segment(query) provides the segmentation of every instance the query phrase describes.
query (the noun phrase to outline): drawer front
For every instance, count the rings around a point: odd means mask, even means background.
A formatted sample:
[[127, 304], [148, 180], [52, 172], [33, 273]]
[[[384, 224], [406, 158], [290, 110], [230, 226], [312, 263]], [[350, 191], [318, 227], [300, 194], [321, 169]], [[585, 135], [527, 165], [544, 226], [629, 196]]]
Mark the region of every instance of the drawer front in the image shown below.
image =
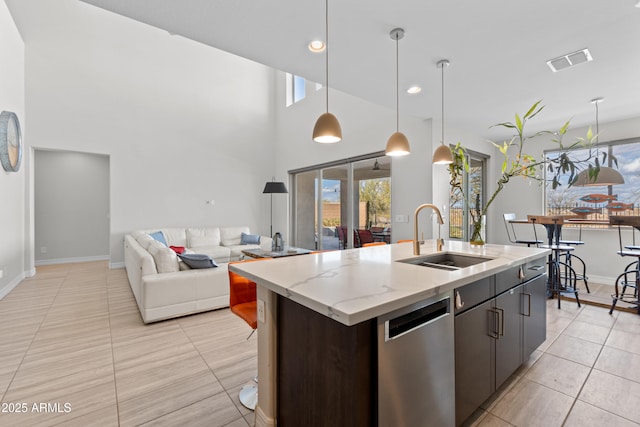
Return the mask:
[[513, 267], [505, 271], [496, 274], [496, 296], [507, 290], [519, 284], [524, 281], [525, 271], [525, 266], [523, 265], [521, 266]]
[[546, 257], [542, 257], [528, 262], [527, 263], [496, 274], [496, 296], [507, 290], [519, 284], [545, 273], [546, 269]]
[[454, 312], [456, 315], [472, 308], [483, 302], [488, 300], [494, 296], [492, 285], [492, 277], [488, 277], [464, 286], [455, 290], [454, 295]]

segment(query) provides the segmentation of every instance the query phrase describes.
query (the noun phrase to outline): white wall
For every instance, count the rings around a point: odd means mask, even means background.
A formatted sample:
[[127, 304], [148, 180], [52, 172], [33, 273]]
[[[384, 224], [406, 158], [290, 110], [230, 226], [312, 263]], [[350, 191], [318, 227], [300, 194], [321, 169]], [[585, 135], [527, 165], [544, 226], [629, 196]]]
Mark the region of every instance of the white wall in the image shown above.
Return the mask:
[[0, 70], [0, 111], [11, 111], [16, 113], [20, 121], [23, 137], [23, 156], [22, 165], [18, 172], [6, 172], [0, 166], [0, 196], [1, 200], [0, 215], [0, 234], [2, 241], [0, 248], [0, 268], [3, 272], [0, 282], [0, 297], [4, 296], [23, 279], [26, 275], [30, 274], [30, 268], [26, 261], [27, 245], [27, 225], [28, 207], [25, 192], [27, 179], [26, 166], [29, 155], [26, 145], [28, 136], [26, 130], [24, 82], [24, 44], [5, 2], [0, 1], [0, 51], [2, 55]]
[[[123, 234], [134, 229], [186, 225], [249, 225], [254, 232], [268, 234], [268, 200], [261, 195], [264, 184], [273, 174], [275, 122], [272, 106], [274, 72], [269, 68], [83, 3], [65, 0], [53, 2], [38, 1], [27, 24], [41, 26], [26, 43], [26, 94], [30, 141], [37, 148], [76, 151], [109, 155], [111, 160], [111, 229], [110, 250], [112, 266], [122, 265], [123, 257]], [[215, 206], [205, 204], [206, 200], [215, 200]]]
[[33, 157], [34, 173], [35, 260], [37, 265], [109, 259], [109, 156], [54, 150], [36, 150]]
[[[396, 131], [395, 111], [375, 105], [360, 99], [332, 89], [329, 93], [330, 110], [338, 119], [342, 128], [343, 140], [336, 144], [317, 144], [311, 138], [316, 118], [325, 111], [325, 88], [319, 91], [307, 90], [307, 98], [289, 107], [285, 107], [285, 76], [280, 72], [277, 81], [276, 107], [278, 124], [276, 149], [278, 154], [276, 160], [277, 180], [287, 180], [286, 171], [350, 157], [384, 150], [389, 136]], [[392, 231], [394, 240], [412, 238], [413, 232], [413, 213], [418, 205], [432, 201], [431, 121], [409, 116], [401, 116], [399, 129], [408, 137], [411, 147], [410, 156], [392, 158]], [[287, 207], [286, 202], [274, 199], [274, 229], [286, 230]], [[425, 231], [425, 238], [431, 238], [431, 232], [427, 226], [428, 220], [421, 216], [420, 229]], [[395, 222], [396, 215], [409, 215], [409, 222]]]

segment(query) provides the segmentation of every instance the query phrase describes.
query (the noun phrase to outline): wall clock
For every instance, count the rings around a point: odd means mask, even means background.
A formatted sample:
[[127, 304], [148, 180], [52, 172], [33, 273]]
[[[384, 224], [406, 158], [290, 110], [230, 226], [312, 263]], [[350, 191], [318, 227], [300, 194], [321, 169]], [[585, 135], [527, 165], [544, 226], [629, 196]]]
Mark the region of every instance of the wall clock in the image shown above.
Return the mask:
[[0, 161], [4, 169], [9, 172], [18, 172], [22, 157], [22, 146], [21, 131], [19, 121], [17, 116], [14, 112], [3, 111], [0, 115]]

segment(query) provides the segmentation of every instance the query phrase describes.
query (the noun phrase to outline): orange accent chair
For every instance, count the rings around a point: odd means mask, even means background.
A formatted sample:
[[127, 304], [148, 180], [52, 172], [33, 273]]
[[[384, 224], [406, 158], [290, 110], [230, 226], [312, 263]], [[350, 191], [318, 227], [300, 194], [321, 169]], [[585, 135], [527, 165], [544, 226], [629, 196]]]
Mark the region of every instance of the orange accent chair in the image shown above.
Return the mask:
[[413, 242], [413, 240], [409, 239], [401, 239], [396, 242], [398, 243], [402, 243]]
[[384, 245], [388, 245], [387, 244], [386, 242], [368, 242], [370, 243], [365, 243], [361, 246], [363, 247], [378, 246]]

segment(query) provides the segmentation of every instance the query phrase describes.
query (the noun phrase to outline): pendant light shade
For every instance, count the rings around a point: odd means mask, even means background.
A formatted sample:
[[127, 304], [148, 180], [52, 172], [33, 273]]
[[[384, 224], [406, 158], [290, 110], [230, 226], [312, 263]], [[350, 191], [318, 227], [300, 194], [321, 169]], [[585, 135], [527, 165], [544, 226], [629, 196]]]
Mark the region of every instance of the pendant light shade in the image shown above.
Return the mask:
[[339, 142], [342, 138], [342, 134], [341, 127], [336, 116], [328, 112], [321, 115], [316, 122], [313, 132], [313, 140], [319, 143], [334, 143]]
[[441, 75], [442, 79], [441, 91], [442, 89], [441, 102], [442, 110], [441, 115], [442, 123], [441, 127], [442, 135], [441, 144], [436, 150], [433, 155], [432, 163], [437, 164], [449, 164], [453, 163], [453, 159], [451, 151], [449, 147], [445, 145], [444, 132], [444, 68], [450, 65], [450, 62], [446, 59], [438, 61], [437, 65], [442, 71]]
[[584, 170], [579, 173], [574, 185], [575, 186], [604, 186], [625, 184], [624, 177], [616, 170], [609, 167], [600, 167], [598, 174], [595, 180], [589, 177], [589, 170]]
[[387, 143], [385, 151], [385, 154], [389, 156], [402, 156], [410, 154], [410, 146], [407, 137], [399, 131], [399, 80], [398, 63], [399, 65], [398, 56], [398, 41], [404, 37], [404, 30], [400, 28], [396, 28], [391, 31], [390, 34], [391, 39], [396, 41], [396, 132], [392, 134]]
[[401, 132], [394, 132], [390, 137], [386, 145], [385, 154], [389, 156], [402, 156], [410, 154], [410, 147], [409, 142], [406, 136]]
[[436, 150], [433, 155], [432, 163], [437, 164], [441, 164], [445, 165], [453, 163], [452, 153], [450, 149], [447, 145], [441, 144]]
[[313, 132], [313, 141], [320, 143], [335, 143], [341, 141], [342, 137], [341, 127], [337, 119], [333, 114], [329, 113], [329, 50], [328, 46], [329, 42], [328, 25], [328, 0], [325, 0], [325, 61], [326, 83], [325, 87], [326, 95], [326, 112], [321, 115], [317, 120]]
[[[619, 185], [625, 183], [623, 176], [616, 170], [610, 167], [605, 166], [601, 166], [595, 179], [589, 176], [589, 170], [585, 169], [579, 173], [576, 180], [573, 185], [576, 186], [600, 186]], [[596, 106], [596, 147], [598, 147], [598, 143], [597, 139], [599, 134], [599, 112], [598, 105], [604, 98], [596, 98], [590, 101]], [[595, 155], [598, 156], [599, 152]]]

